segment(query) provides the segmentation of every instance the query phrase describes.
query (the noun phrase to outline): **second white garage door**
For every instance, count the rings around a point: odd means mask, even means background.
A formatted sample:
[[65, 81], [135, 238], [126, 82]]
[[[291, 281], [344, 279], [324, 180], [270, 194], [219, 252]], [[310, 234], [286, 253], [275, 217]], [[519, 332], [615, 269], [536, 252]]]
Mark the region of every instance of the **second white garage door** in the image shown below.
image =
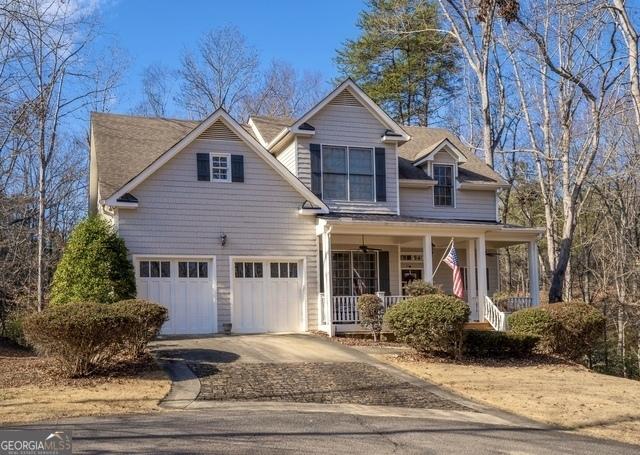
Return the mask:
[[232, 331], [239, 333], [286, 332], [298, 332], [303, 330], [303, 261], [281, 259], [257, 258], [251, 259], [233, 260], [232, 265]]

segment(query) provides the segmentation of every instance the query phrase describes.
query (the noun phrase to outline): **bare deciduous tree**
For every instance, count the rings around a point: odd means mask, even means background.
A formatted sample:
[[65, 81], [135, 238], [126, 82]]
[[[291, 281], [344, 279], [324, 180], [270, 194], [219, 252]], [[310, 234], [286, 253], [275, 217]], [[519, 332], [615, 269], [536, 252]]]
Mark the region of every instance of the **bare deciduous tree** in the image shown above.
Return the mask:
[[200, 40], [197, 53], [186, 52], [183, 56], [179, 73], [181, 84], [177, 100], [191, 117], [203, 118], [222, 106], [233, 115], [237, 114], [257, 80], [259, 72], [259, 61], [256, 50], [248, 45], [244, 37], [237, 28], [227, 26], [207, 33]]

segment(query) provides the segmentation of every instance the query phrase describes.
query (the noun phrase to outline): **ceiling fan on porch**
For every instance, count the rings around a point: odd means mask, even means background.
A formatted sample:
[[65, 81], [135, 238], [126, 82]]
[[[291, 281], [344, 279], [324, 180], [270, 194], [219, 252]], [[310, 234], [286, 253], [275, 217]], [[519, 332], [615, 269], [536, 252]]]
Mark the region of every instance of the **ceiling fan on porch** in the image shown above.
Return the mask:
[[365, 242], [364, 235], [362, 235], [362, 245], [358, 248], [364, 253], [372, 252], [383, 251], [379, 248], [373, 248], [366, 245]]

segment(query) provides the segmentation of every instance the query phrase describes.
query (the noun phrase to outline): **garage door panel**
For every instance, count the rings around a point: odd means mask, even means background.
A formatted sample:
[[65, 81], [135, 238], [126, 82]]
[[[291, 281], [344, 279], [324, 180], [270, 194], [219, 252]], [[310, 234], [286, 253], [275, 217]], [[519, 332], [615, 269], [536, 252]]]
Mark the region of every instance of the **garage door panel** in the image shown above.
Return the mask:
[[[214, 333], [216, 329], [216, 310], [214, 290], [214, 285], [215, 270], [213, 261], [201, 259], [184, 258], [176, 259], [150, 259], [142, 258], [137, 261], [136, 268], [138, 296], [158, 303], [166, 307], [169, 313], [169, 318], [161, 330], [161, 334], [197, 334]], [[155, 277], [141, 276], [147, 267], [141, 268], [139, 263], [144, 262], [170, 262], [170, 274], [166, 267], [162, 277]], [[198, 271], [191, 277], [179, 277], [179, 265], [190, 262], [202, 263], [206, 261], [208, 270], [203, 270], [203, 277], [199, 278]]]
[[[243, 333], [297, 331], [301, 331], [303, 327], [302, 320], [302, 261], [287, 261], [265, 258], [257, 258], [252, 260], [234, 261], [232, 270], [233, 294], [232, 298], [233, 318], [233, 331]], [[260, 277], [251, 271], [256, 269], [250, 265], [260, 263], [263, 272]], [[248, 269], [250, 276], [244, 275]], [[295, 266], [289, 267], [292, 262]]]

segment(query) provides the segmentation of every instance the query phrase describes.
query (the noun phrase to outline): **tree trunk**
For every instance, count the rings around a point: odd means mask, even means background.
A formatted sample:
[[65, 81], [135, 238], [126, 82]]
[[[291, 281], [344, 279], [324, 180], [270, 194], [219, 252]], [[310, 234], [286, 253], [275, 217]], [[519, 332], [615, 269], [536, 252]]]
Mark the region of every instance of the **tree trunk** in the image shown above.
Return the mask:
[[38, 233], [37, 246], [37, 309], [40, 313], [44, 307], [44, 283], [45, 279], [44, 274], [45, 273], [44, 266], [45, 228], [46, 192], [46, 184], [45, 180], [46, 172], [46, 156], [45, 131], [46, 125], [42, 121], [40, 134], [39, 155], [38, 197], [38, 224], [37, 229]]

